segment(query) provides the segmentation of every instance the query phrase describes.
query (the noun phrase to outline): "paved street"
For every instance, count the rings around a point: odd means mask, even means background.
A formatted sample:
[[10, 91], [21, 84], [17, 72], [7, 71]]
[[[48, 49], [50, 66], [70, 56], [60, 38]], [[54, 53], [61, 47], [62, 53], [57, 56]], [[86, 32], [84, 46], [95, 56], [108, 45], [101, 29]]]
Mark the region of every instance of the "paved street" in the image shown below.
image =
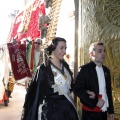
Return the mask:
[[10, 101], [8, 106], [6, 106], [8, 107], [4, 106], [4, 104], [0, 104], [0, 120], [20, 120], [21, 116], [22, 108], [24, 101], [24, 99], [26, 92], [25, 88], [22, 86], [15, 85], [13, 93], [11, 94], [12, 96], [13, 97], [8, 100]]

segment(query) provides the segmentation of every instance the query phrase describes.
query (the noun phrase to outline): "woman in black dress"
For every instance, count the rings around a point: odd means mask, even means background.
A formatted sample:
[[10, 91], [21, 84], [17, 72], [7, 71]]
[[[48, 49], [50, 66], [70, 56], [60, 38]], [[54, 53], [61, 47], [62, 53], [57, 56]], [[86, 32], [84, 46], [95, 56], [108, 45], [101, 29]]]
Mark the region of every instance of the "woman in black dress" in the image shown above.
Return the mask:
[[33, 80], [30, 86], [26, 95], [24, 106], [24, 113], [22, 117], [22, 120], [79, 120], [78, 116], [74, 103], [71, 93], [73, 88], [73, 80], [72, 73], [68, 65], [64, 60], [64, 56], [66, 53], [66, 40], [63, 38], [57, 37], [53, 39], [51, 45], [46, 48], [46, 52], [45, 56], [50, 55], [52, 56], [48, 59], [44, 61], [46, 61], [46, 63], [41, 64], [39, 68], [37, 70], [33, 78]]

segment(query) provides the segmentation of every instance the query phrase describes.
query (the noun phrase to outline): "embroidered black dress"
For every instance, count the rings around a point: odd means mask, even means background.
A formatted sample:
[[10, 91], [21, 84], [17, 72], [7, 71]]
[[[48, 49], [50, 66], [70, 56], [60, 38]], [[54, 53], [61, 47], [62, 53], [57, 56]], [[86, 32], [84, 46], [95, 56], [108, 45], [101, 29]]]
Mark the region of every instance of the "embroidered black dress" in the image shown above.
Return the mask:
[[[37, 71], [31, 84], [26, 95], [24, 106], [24, 110], [23, 119], [21, 120], [79, 120], [75, 107], [72, 104], [64, 95], [60, 94], [58, 93], [60, 92], [55, 92], [54, 88], [52, 87], [55, 83], [54, 81], [54, 77], [53, 73], [51, 69], [51, 63], [50, 61], [46, 67], [43, 63]], [[71, 77], [72, 81], [71, 82], [71, 87], [70, 92], [72, 92], [73, 84], [72, 72], [71, 72], [67, 63], [66, 62], [62, 62], [63, 65], [69, 73]]]

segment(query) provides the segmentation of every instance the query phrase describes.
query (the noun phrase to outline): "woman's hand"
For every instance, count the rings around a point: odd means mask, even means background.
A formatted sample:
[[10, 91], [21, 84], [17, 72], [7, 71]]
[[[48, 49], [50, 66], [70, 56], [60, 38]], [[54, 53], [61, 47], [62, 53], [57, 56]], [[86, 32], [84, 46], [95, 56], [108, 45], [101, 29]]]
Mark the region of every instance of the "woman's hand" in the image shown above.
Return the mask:
[[87, 94], [88, 93], [90, 98], [93, 99], [95, 98], [95, 93], [89, 90], [87, 90]]

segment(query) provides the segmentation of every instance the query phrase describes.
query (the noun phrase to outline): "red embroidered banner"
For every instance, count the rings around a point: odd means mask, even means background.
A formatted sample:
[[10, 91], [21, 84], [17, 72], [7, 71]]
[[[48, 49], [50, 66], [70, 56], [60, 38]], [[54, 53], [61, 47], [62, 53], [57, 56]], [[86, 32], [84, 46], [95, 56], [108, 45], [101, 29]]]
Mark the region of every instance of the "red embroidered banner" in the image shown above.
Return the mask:
[[27, 77], [31, 77], [30, 69], [29, 68], [26, 58], [26, 46], [23, 44], [17, 44], [15, 45], [11, 43], [7, 43], [9, 54], [11, 62], [11, 66], [12, 66], [13, 73], [15, 80], [19, 80], [24, 78]]

